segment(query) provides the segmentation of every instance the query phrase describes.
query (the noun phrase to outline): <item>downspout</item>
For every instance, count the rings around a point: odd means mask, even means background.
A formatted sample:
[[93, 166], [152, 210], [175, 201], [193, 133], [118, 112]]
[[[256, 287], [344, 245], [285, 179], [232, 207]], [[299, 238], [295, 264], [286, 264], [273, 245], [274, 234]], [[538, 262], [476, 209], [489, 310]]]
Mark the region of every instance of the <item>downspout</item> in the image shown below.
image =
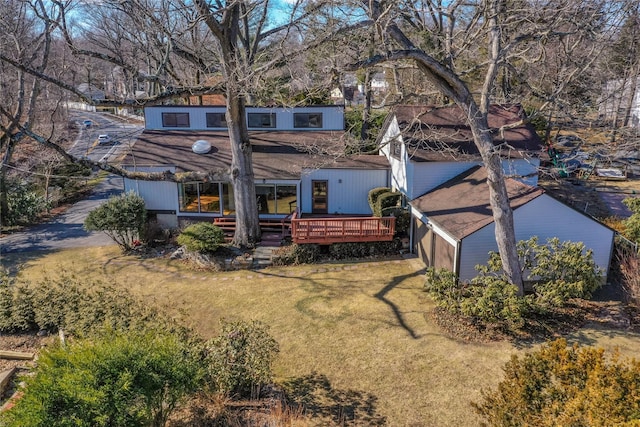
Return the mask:
[[460, 273], [460, 264], [459, 262], [461, 254], [461, 248], [462, 240], [457, 240], [456, 243], [456, 248], [454, 262], [454, 270], [455, 274], [459, 281]]
[[414, 226], [416, 219], [413, 215], [411, 209], [409, 209], [410, 214], [411, 218], [409, 232], [409, 251], [410, 255], [415, 253], [413, 243], [414, 245]]

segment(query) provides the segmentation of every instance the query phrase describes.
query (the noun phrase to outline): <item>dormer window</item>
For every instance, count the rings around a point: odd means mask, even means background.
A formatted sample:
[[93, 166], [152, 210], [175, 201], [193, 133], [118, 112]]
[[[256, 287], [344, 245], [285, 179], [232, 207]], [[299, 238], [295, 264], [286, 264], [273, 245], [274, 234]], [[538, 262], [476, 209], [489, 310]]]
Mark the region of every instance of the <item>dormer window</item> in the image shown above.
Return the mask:
[[189, 113], [177, 113], [162, 113], [162, 121], [163, 127], [190, 127]]
[[390, 154], [395, 158], [399, 159], [401, 158], [402, 150], [402, 144], [400, 140], [396, 138], [394, 138], [390, 143]]
[[322, 128], [323, 123], [322, 113], [294, 113], [294, 128]]
[[276, 128], [276, 113], [248, 113], [248, 128]]
[[226, 128], [227, 126], [226, 118], [225, 113], [206, 113], [206, 124], [207, 128]]

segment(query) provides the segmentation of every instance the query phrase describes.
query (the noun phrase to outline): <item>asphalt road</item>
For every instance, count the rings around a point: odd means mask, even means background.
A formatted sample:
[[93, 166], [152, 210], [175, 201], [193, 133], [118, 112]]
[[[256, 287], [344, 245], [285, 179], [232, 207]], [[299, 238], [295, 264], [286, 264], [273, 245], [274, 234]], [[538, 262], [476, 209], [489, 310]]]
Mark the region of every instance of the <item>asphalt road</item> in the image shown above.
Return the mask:
[[113, 195], [120, 194], [123, 190], [123, 178], [113, 175], [108, 177], [96, 187], [89, 197], [73, 205], [64, 213], [45, 223], [30, 227], [21, 232], [14, 233], [0, 238], [0, 254], [9, 253], [65, 249], [69, 248], [111, 245], [115, 243], [102, 232], [86, 232], [83, 227], [84, 220], [89, 212]]

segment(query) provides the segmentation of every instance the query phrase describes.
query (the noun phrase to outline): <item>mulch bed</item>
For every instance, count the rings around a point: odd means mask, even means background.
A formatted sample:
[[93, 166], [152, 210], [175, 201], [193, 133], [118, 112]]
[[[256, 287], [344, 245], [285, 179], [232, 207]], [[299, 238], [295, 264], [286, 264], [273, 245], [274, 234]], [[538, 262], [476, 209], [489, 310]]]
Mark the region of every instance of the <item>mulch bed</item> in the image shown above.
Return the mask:
[[455, 339], [471, 342], [511, 341], [515, 343], [525, 343], [540, 342], [559, 338], [577, 330], [587, 325], [640, 332], [640, 310], [636, 307], [618, 303], [581, 300], [572, 300], [567, 306], [550, 312], [543, 315], [533, 316], [525, 320], [525, 325], [520, 331], [511, 331], [501, 325], [486, 324], [470, 318], [449, 312], [441, 308], [434, 309], [429, 315], [436, 324], [449, 336]]

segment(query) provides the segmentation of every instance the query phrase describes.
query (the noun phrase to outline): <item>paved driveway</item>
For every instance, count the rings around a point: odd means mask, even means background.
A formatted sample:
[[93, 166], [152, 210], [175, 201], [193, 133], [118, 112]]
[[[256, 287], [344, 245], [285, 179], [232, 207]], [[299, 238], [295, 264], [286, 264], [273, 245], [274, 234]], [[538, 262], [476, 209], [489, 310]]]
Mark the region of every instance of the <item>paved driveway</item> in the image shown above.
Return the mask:
[[103, 246], [115, 244], [104, 232], [88, 232], [84, 230], [83, 224], [87, 214], [111, 196], [119, 194], [123, 191], [123, 179], [112, 174], [96, 187], [89, 197], [71, 206], [67, 211], [48, 222], [31, 227], [21, 232], [11, 234], [0, 239], [0, 253], [8, 253], [72, 248], [77, 247]]

